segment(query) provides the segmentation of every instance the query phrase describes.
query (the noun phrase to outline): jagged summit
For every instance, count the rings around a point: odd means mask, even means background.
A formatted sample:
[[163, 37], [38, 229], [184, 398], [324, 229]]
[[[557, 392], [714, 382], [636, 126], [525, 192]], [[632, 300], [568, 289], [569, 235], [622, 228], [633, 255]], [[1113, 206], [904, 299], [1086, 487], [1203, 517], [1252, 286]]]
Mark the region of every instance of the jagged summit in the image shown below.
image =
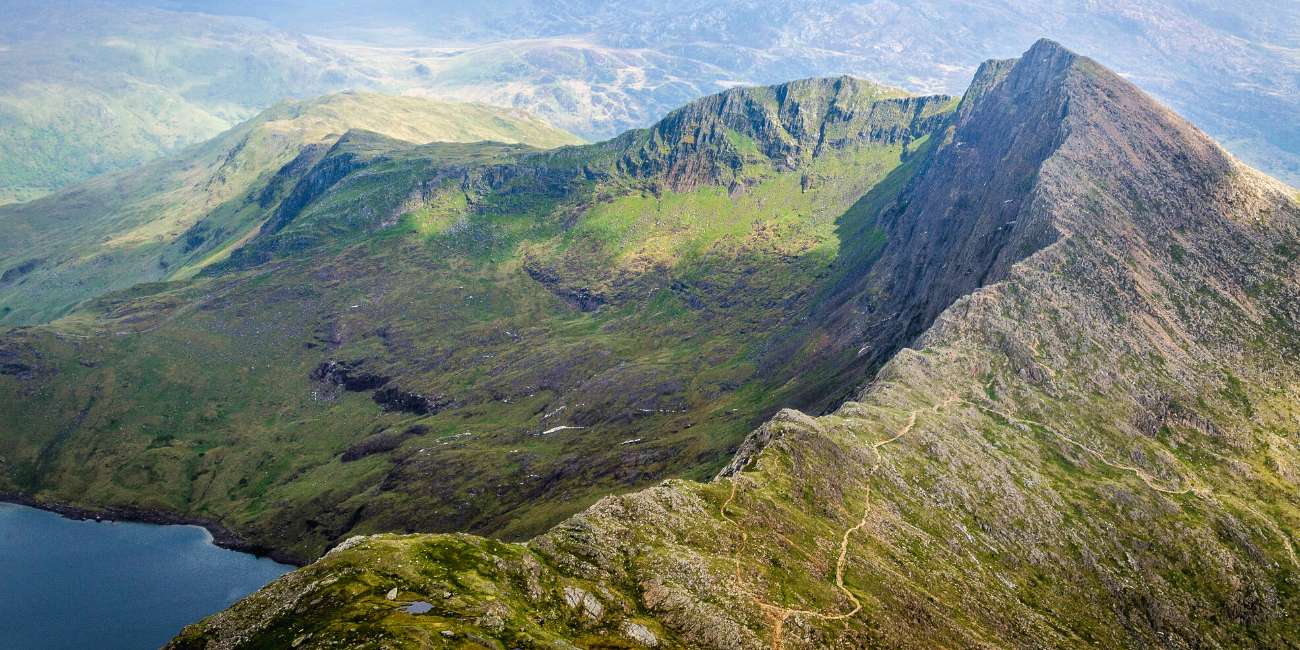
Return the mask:
[[[651, 127], [633, 130], [606, 142], [540, 151], [494, 149], [512, 156], [466, 155], [446, 149], [424, 149], [426, 186], [453, 177], [472, 196], [517, 193], [571, 198], [588, 192], [592, 184], [615, 188], [596, 191], [604, 196], [632, 190], [687, 192], [716, 185], [734, 192], [762, 182], [769, 175], [809, 169], [817, 159], [873, 148], [906, 151], [914, 142], [925, 140], [947, 121], [955, 100], [946, 96], [917, 97], [864, 80], [846, 76], [805, 79], [770, 86], [738, 87], [702, 98], [667, 115]], [[310, 163], [312, 169], [257, 235], [232, 254], [229, 261], [208, 268], [210, 274], [267, 262], [279, 251], [295, 252], [333, 240], [338, 231], [353, 228], [377, 230], [393, 225], [398, 214], [372, 205], [365, 211], [378, 218], [368, 221], [347, 214], [340, 218], [349, 225], [329, 224], [330, 237], [319, 237], [319, 224], [299, 225], [300, 232], [281, 234], [305, 207], [303, 198], [315, 198], [335, 189], [335, 183], [383, 158], [383, 147], [352, 147], [346, 135], [327, 155], [309, 151], [284, 168], [292, 171]], [[410, 200], [428, 202], [427, 187], [414, 192]], [[399, 199], [392, 211], [408, 205]]]
[[[892, 191], [869, 191], [843, 221], [843, 239], [869, 232], [880, 245], [841, 259], [842, 273], [795, 342], [828, 358], [856, 354], [859, 372], [839, 372], [820, 387], [854, 397], [820, 418], [785, 410], [752, 434], [735, 462], [711, 483], [676, 481], [603, 501], [523, 545], [466, 536], [377, 536], [355, 540], [181, 635], [174, 647], [326, 646], [332, 642], [390, 644], [483, 639], [510, 647], [608, 646], [716, 648], [929, 647], [1283, 647], [1293, 644], [1300, 579], [1300, 495], [1294, 482], [1300, 449], [1286, 434], [1300, 415], [1300, 279], [1300, 206], [1291, 192], [1241, 167], [1199, 132], [1104, 68], [1049, 41], [1039, 41], [1021, 59], [986, 63], [938, 137], [898, 171]], [[782, 126], [771, 142], [820, 142], [785, 119], [746, 122]], [[885, 365], [860, 392], [853, 380], [874, 362]], [[413, 617], [401, 608], [414, 600], [431, 604], [428, 613]], [[755, 115], [742, 95], [733, 110], [708, 115]], [[793, 356], [776, 344], [768, 363]]]
[[[826, 348], [826, 355], [857, 351], [857, 360], [809, 391], [805, 407], [817, 413], [834, 407], [856, 388], [854, 377], [867, 376], [928, 328], [952, 302], [982, 286], [1003, 280], [1014, 265], [1059, 240], [1063, 231], [1106, 242], [1136, 230], [1152, 240], [1173, 236], [1169, 229], [1214, 205], [1215, 189], [1241, 169], [1216, 143], [1127, 81], [1093, 61], [1044, 38], [1018, 59], [990, 61], [980, 66], [969, 89], [948, 122], [946, 140], [931, 153], [903, 191], [882, 206], [868, 196], [860, 209], [879, 210], [872, 225], [885, 231], [889, 241], [880, 254], [860, 258], [825, 304], [816, 328], [836, 343]], [[1077, 201], [1101, 200], [1103, 195], [1123, 206], [1100, 215], [1079, 211]]]

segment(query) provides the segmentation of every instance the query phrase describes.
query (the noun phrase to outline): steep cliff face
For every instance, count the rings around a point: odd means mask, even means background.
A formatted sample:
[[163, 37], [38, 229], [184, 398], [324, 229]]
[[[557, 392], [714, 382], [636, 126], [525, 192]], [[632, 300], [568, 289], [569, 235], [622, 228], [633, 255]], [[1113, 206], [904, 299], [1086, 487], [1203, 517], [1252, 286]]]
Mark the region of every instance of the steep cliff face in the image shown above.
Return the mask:
[[864, 335], [873, 345], [873, 353], [888, 358], [899, 347], [929, 327], [938, 314], [958, 298], [983, 285], [1003, 279], [1011, 265], [1049, 244], [1056, 236], [1049, 209], [1043, 202], [1038, 174], [1043, 163], [1064, 140], [1069, 128], [1066, 71], [1077, 58], [1054, 45], [1038, 44], [1007, 71], [1005, 64], [995, 62], [982, 65], [945, 139], [912, 185], [878, 217], [878, 226], [890, 234], [885, 257], [864, 275], [870, 293], [858, 295], [854, 308], [881, 315], [880, 321], [865, 326]]
[[[850, 332], [888, 347], [925, 333], [892, 356], [871, 384], [823, 418], [786, 410], [751, 434], [734, 462], [711, 483], [673, 481], [634, 494], [608, 498], [525, 544], [505, 544], [468, 536], [379, 536], [354, 540], [177, 637], [174, 648], [478, 643], [506, 647], [818, 648], [823, 647], [1286, 647], [1296, 642], [1293, 613], [1300, 604], [1300, 488], [1300, 407], [1300, 273], [1300, 209], [1295, 192], [1234, 162], [1206, 137], [1109, 71], [1050, 42], [1039, 42], [1018, 61], [987, 63], [960, 107], [949, 138], [933, 150], [897, 200], [883, 201], [874, 216], [892, 244], [839, 284], [826, 333]], [[898, 311], [908, 324], [881, 339], [871, 317]], [[416, 616], [404, 606], [417, 600], [432, 606]]]
[[797, 169], [819, 154], [853, 144], [906, 144], [931, 132], [944, 118], [950, 99], [943, 96], [910, 97], [899, 91], [850, 77], [799, 80], [774, 86], [738, 88], [704, 98], [670, 114], [649, 130], [632, 132], [614, 141], [624, 149], [616, 164], [619, 171], [643, 178], [657, 177], [666, 189], [687, 190], [707, 184], [744, 185], [743, 170], [747, 157], [765, 159], [780, 172]]
[[813, 337], [827, 347], [815, 356], [838, 370], [805, 390], [807, 409], [817, 412], [836, 406], [854, 391], [858, 383], [929, 327], [937, 316], [960, 296], [1005, 277], [1012, 264], [1049, 245], [1058, 236], [1048, 209], [1043, 204], [1040, 169], [1069, 133], [1068, 71], [1078, 57], [1045, 41], [1015, 61], [990, 61], [981, 66], [951, 121], [904, 190], [882, 207], [878, 197], [867, 195], [857, 209], [877, 211], [864, 223], [887, 241], [877, 256], [846, 256], [839, 281], [820, 306]]
[[[1153, 221], [1152, 204], [1179, 202], [1182, 216], [1224, 209], [1209, 193], [1232, 171], [1228, 156], [1200, 133], [1111, 72], [1048, 41], [1042, 41], [1017, 60], [985, 62], [977, 72], [942, 141], [925, 160], [906, 188], [882, 208], [877, 198], [868, 194], [857, 209], [878, 210], [865, 226], [881, 233], [888, 243], [875, 256], [844, 258], [841, 279], [819, 307], [811, 338], [825, 346], [803, 366], [807, 369], [830, 366], [838, 370], [804, 389], [804, 406], [814, 413], [834, 408], [902, 347], [913, 342], [954, 301], [980, 287], [1004, 279], [1013, 265], [1057, 241], [1063, 228], [1095, 243], [1116, 242], [1106, 256], [1128, 256], [1122, 234], [1137, 227], [1155, 237], [1174, 237], [1172, 230], [1188, 226]], [[1132, 219], [1079, 219], [1080, 204], [1104, 201]]]

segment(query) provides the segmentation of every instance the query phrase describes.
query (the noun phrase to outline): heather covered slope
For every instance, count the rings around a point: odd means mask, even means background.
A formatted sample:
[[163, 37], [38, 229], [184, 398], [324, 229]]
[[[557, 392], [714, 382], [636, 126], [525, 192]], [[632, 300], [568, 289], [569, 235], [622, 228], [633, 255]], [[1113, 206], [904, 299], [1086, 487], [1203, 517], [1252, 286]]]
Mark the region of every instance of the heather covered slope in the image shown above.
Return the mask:
[[521, 112], [477, 105], [447, 103], [418, 98], [346, 93], [307, 101], [282, 103], [205, 143], [135, 169], [100, 177], [31, 202], [0, 207], [0, 226], [6, 234], [0, 244], [0, 324], [29, 324], [49, 321], [68, 312], [82, 300], [144, 282], [185, 278], [221, 259], [258, 228], [267, 211], [277, 205], [284, 189], [277, 184], [286, 165], [320, 155], [351, 129], [370, 131], [410, 143], [496, 141], [546, 148], [579, 142], [576, 138]]
[[[305, 561], [356, 533], [470, 531], [511, 539], [529, 538], [606, 495], [678, 476], [707, 478], [725, 463], [743, 436], [781, 406], [799, 403], [799, 387], [855, 359], [855, 350], [841, 346], [815, 359], [773, 344], [799, 338], [820, 294], [842, 276], [841, 251], [869, 254], [886, 240], [867, 211], [850, 209], [864, 197], [894, 196], [917, 169], [950, 118], [955, 102], [947, 97], [914, 98], [859, 79], [831, 78], [728, 91], [672, 113], [663, 124], [602, 143], [543, 151], [500, 143], [413, 144], [355, 129], [288, 162], [245, 203], [248, 226], [227, 258], [209, 261], [194, 275], [107, 294], [48, 326], [13, 329], [0, 336], [0, 458], [0, 491], [88, 508], [125, 508], [218, 522], [258, 547]], [[227, 215], [217, 210], [189, 225], [188, 234], [221, 232]]]
[[[950, 134], [883, 211], [918, 227], [919, 250], [957, 250], [947, 282], [930, 282], [924, 265], [896, 282], [956, 291], [982, 268], [989, 283], [955, 299], [917, 341], [893, 356], [870, 385], [831, 414], [816, 419], [788, 410], [752, 432], [731, 465], [713, 482], [671, 481], [641, 492], [608, 498], [523, 545], [461, 535], [378, 536], [356, 540], [181, 634], [174, 647], [385, 646], [794, 648], [839, 647], [1294, 647], [1293, 611], [1300, 605], [1298, 400], [1300, 205], [1294, 191], [1239, 165], [1198, 131], [1091, 61], [1042, 41], [1017, 61], [988, 63], [963, 101]], [[1009, 211], [963, 192], [952, 167], [994, 156], [1015, 163], [977, 183]], [[926, 228], [940, 224], [969, 229], [955, 242]], [[402, 610], [414, 600], [432, 604], [425, 615]], [[996, 236], [982, 225], [1001, 217]], [[1022, 189], [1001, 199], [1002, 186]]]

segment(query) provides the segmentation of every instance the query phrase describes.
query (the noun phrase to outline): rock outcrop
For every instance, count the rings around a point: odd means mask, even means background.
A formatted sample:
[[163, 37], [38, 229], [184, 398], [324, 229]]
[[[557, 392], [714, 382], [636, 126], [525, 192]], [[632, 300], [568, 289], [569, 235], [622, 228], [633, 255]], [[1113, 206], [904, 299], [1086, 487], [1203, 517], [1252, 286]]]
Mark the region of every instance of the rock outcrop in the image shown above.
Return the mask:
[[705, 184], [737, 184], [747, 155], [767, 158], [776, 169], [791, 172], [826, 151], [861, 143], [906, 144], [929, 133], [944, 120], [949, 98], [944, 96], [909, 97], [899, 91], [851, 77], [798, 80], [770, 87], [741, 87], [707, 97], [669, 114], [652, 128], [631, 132], [611, 142], [622, 150], [617, 160], [617, 170], [639, 178], [654, 178], [673, 190], [687, 190]]

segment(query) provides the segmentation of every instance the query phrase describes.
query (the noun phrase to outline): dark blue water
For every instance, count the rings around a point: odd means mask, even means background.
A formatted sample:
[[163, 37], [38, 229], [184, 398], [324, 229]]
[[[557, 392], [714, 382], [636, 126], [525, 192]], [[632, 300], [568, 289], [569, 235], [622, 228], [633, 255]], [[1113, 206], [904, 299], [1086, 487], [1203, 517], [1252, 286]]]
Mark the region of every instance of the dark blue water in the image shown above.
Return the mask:
[[41, 650], [94, 648], [131, 650], [160, 647], [185, 625], [220, 610], [293, 568], [283, 564], [214, 546], [207, 531], [198, 527], [70, 520], [48, 512], [0, 502], [0, 648], [7, 650]]

